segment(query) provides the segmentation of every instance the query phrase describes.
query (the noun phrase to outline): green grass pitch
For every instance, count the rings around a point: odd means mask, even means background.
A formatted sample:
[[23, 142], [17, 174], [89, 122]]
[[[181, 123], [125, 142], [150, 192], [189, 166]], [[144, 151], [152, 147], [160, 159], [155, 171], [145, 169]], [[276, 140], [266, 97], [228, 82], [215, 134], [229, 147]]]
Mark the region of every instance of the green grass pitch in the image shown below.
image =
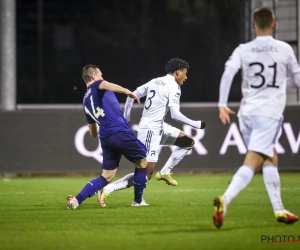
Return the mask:
[[[212, 222], [213, 207], [212, 203], [215, 196], [224, 192], [233, 174], [200, 174], [196, 175], [174, 175], [179, 184], [175, 187], [168, 186], [162, 181], [158, 182], [154, 179], [148, 182], [143, 196], [151, 206], [145, 207], [130, 207], [133, 200], [133, 188], [113, 193], [108, 200], [107, 207], [102, 208], [98, 205], [96, 196], [88, 199], [76, 210], [67, 210], [65, 197], [70, 194], [76, 195], [92, 176], [77, 177], [5, 178], [0, 178], [0, 249], [47, 249], [51, 250], [68, 249], [104, 249], [108, 250], [163, 249], [177, 250], [198, 249], [300, 249], [300, 220], [292, 225], [278, 223], [275, 219], [261, 175], [256, 175], [248, 187], [230, 204], [222, 229], [215, 228]], [[300, 173], [281, 173], [282, 198], [286, 209], [300, 216]], [[283, 239], [290, 241], [273, 243], [272, 238], [277, 240]], [[269, 242], [263, 239], [268, 236]]]

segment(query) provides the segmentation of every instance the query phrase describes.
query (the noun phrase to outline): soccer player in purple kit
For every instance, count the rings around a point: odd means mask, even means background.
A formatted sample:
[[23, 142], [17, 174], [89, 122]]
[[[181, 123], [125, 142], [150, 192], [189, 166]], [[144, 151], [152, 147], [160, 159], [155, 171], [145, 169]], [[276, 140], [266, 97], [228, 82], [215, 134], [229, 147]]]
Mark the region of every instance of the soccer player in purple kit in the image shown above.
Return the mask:
[[[102, 175], [89, 181], [78, 194], [77, 196], [69, 195], [67, 198], [67, 207], [70, 209], [75, 209], [86, 199], [95, 195], [98, 191], [104, 187], [114, 178], [122, 155], [135, 164], [135, 169], [133, 181], [134, 185], [134, 200], [131, 206], [140, 206], [143, 202], [143, 191], [146, 186], [146, 175], [147, 169], [146, 148], [136, 137], [132, 132], [130, 125], [123, 116], [123, 112], [117, 99], [113, 92], [125, 94], [129, 97], [139, 102], [139, 98], [129, 90], [118, 85], [107, 81], [102, 78], [102, 73], [98, 66], [89, 64], [82, 69], [82, 78], [86, 84], [87, 88], [83, 101], [83, 105], [91, 136], [96, 137], [99, 133], [103, 155]], [[100, 127], [98, 132], [97, 125]]]

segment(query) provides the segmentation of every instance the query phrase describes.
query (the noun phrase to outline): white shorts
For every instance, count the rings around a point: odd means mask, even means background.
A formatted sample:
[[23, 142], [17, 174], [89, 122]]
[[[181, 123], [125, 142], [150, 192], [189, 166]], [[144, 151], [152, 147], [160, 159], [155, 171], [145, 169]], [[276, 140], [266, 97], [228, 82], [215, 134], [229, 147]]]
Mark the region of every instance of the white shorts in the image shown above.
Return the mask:
[[247, 117], [241, 116], [239, 119], [239, 125], [243, 138], [248, 150], [249, 150], [261, 153], [270, 157], [273, 157], [274, 155], [275, 144], [277, 143], [280, 137], [282, 132], [282, 128], [283, 118], [276, 120], [268, 117], [256, 116], [251, 116]]
[[148, 162], [157, 162], [160, 150], [160, 145], [174, 145], [175, 142], [179, 135], [180, 131], [179, 129], [172, 126], [166, 123], [163, 123], [163, 130], [150, 130], [144, 129], [138, 130], [137, 137], [146, 147], [147, 149], [147, 158]]

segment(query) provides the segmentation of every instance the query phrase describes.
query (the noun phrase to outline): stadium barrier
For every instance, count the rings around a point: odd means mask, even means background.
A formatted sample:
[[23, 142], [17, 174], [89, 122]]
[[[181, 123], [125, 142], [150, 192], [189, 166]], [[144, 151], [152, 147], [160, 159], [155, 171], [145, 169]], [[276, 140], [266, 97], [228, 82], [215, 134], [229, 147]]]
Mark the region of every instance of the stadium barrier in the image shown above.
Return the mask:
[[[55, 109], [55, 107], [46, 109], [22, 109], [15, 112], [0, 112], [0, 175], [65, 174], [97, 174], [101, 172], [102, 152], [99, 141], [89, 135], [81, 105], [74, 108]], [[238, 128], [237, 116], [232, 116], [232, 124], [224, 127], [219, 120], [217, 107], [192, 105], [181, 106], [181, 112], [191, 119], [204, 120], [207, 124], [205, 130], [198, 130], [172, 120], [168, 115], [165, 121], [191, 135], [195, 141], [195, 145], [192, 151], [174, 168], [174, 172], [179, 173], [222, 172], [234, 172], [242, 163], [246, 150], [245, 146]], [[299, 152], [300, 142], [300, 106], [288, 106], [284, 114], [285, 118], [279, 143], [276, 147], [279, 157], [279, 171], [300, 171], [300, 156]], [[142, 110], [141, 105], [135, 104], [132, 110], [131, 123], [133, 131], [137, 129]], [[162, 167], [170, 155], [174, 147], [162, 146], [157, 169]], [[131, 172], [134, 167], [128, 160], [122, 158], [118, 172], [122, 174]], [[237, 106], [233, 108], [237, 112]]]

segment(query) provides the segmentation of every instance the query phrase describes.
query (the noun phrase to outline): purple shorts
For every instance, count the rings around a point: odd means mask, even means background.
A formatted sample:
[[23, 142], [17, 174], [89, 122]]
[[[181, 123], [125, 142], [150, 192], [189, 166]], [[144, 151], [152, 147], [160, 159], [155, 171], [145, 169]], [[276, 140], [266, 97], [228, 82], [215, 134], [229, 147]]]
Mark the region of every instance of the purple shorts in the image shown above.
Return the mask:
[[103, 152], [103, 163], [102, 168], [106, 170], [112, 170], [116, 169], [119, 165], [120, 160], [122, 155], [130, 161], [134, 163], [146, 157], [147, 148], [140, 142], [132, 132], [119, 132], [104, 138], [101, 138], [101, 145]]

